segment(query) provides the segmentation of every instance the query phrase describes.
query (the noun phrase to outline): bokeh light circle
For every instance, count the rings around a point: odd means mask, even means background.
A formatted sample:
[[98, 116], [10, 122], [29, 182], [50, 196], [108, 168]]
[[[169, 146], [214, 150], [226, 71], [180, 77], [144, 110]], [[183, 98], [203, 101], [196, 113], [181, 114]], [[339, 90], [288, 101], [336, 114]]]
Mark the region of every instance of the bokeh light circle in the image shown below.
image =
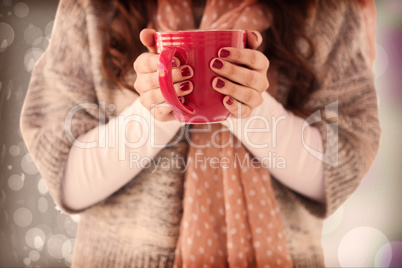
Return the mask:
[[9, 46], [13, 43], [15, 35], [14, 30], [9, 24], [2, 22], [0, 22], [0, 52], [2, 52]]
[[33, 218], [33, 214], [32, 213], [29, 209], [22, 207], [20, 208], [18, 208], [14, 213], [14, 218], [13, 216], [14, 222], [15, 224], [20, 227], [25, 227], [29, 226], [32, 222]]
[[48, 192], [48, 188], [46, 184], [46, 183], [42, 177], [38, 182], [38, 191], [43, 195], [47, 194]]
[[38, 207], [39, 211], [43, 213], [47, 212], [48, 208], [48, 202], [46, 198], [44, 197], [40, 197], [38, 201]]
[[24, 265], [28, 266], [32, 263], [31, 262], [30, 258], [24, 258], [23, 261]]
[[67, 234], [71, 236], [75, 236], [76, 235], [77, 227], [77, 223], [70, 217], [66, 217], [64, 221], [64, 228]]
[[24, 182], [22, 177], [20, 176], [22, 175], [15, 174], [13, 175], [11, 175], [8, 180], [8, 185], [10, 189], [14, 191], [18, 191], [22, 189], [24, 185]]
[[44, 224], [40, 224], [35, 227], [39, 229], [45, 234], [46, 238], [49, 238], [52, 234], [53, 236], [53, 230], [50, 225]]
[[12, 145], [11, 147], [10, 145], [9, 152], [11, 156], [17, 156], [19, 155], [21, 151], [20, 147], [16, 145]]
[[338, 250], [338, 258], [339, 262], [342, 267], [374, 267], [375, 261], [375, 256], [378, 250], [386, 243], [388, 243], [387, 237], [379, 230], [375, 228], [367, 226], [361, 226], [363, 227], [358, 227], [348, 232], [342, 239], [339, 245]]
[[61, 259], [64, 258], [68, 248], [67, 247], [69, 246], [65, 246], [65, 244], [68, 240], [68, 238], [64, 235], [60, 234], [56, 234], [56, 235], [51, 236], [47, 242], [47, 250], [49, 254], [53, 257], [57, 259]]
[[375, 255], [375, 267], [389, 267], [392, 257], [392, 249], [390, 245], [390, 243], [385, 243], [377, 252]]
[[38, 228], [31, 228], [26, 232], [25, 239], [26, 244], [30, 247], [34, 249], [40, 250], [42, 249], [44, 245], [46, 240], [46, 236], [42, 229]]
[[378, 251], [375, 257], [375, 266], [378, 267], [402, 267], [402, 241], [392, 241], [394, 242], [387, 243], [382, 246]]
[[40, 258], [40, 253], [36, 250], [31, 250], [29, 253], [29, 257], [31, 261], [35, 262], [39, 260]]
[[31, 24], [25, 29], [24, 34], [24, 39], [27, 44], [32, 45], [33, 45], [34, 41], [39, 38], [44, 36], [42, 30], [38, 27]]
[[30, 154], [28, 153], [22, 158], [21, 163], [22, 170], [26, 173], [30, 175], [34, 175], [38, 173], [38, 170]]
[[33, 49], [29, 49], [25, 54], [24, 61], [25, 68], [27, 72], [31, 72], [33, 70], [34, 66], [37, 61], [41, 56], [43, 54], [43, 50], [42, 50], [38, 48], [31, 48]]
[[69, 239], [69, 241], [68, 241], [64, 244], [63, 249], [66, 254], [66, 256], [64, 257], [66, 265], [69, 266], [71, 266], [72, 261], [73, 257], [73, 251], [75, 243], [75, 239]]
[[48, 47], [50, 39], [46, 37], [40, 37], [36, 39], [32, 44], [34, 46], [41, 49], [46, 50], [47, 46]]
[[21, 18], [22, 18], [26, 17], [29, 13], [29, 8], [27, 4], [23, 2], [18, 2], [14, 7], [14, 11], [15, 15]]
[[68, 241], [65, 241], [62, 247], [62, 252], [63, 258], [65, 258], [70, 255], [72, 254], [72, 250], [73, 250], [71, 241], [70, 240], [66, 240]]
[[45, 30], [45, 36], [49, 38], [50, 38], [53, 28], [54, 24], [54, 21], [51, 21], [46, 25]]

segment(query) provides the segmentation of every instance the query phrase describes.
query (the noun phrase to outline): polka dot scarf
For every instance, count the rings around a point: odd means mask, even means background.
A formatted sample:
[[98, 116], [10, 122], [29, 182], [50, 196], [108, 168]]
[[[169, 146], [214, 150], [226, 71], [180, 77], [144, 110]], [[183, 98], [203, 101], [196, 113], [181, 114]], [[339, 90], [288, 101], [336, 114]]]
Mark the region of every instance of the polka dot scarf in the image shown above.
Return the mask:
[[[175, 263], [176, 267], [291, 267], [292, 263], [287, 250], [283, 225], [278, 206], [271, 185], [271, 178], [268, 170], [252, 159], [252, 157], [235, 137], [229, 131], [222, 129], [220, 124], [212, 124], [210, 132], [202, 132], [198, 130], [209, 127], [202, 125], [194, 125], [193, 130], [198, 129], [191, 136], [192, 145], [188, 153], [188, 167], [185, 178], [185, 192], [183, 202], [183, 215], [180, 230], [179, 240], [177, 245]], [[196, 148], [208, 144], [218, 145], [205, 148]], [[235, 146], [228, 146], [231, 142]]]
[[[284, 230], [282, 221], [272, 188], [269, 171], [252, 158], [238, 140], [229, 132], [224, 130], [220, 124], [206, 125], [193, 125], [192, 129], [212, 128], [207, 132], [191, 132], [191, 144], [187, 158], [187, 168], [185, 176], [185, 189], [183, 205], [184, 210], [180, 228], [180, 234], [176, 250], [175, 267], [291, 267], [292, 263], [286, 245]], [[266, 7], [254, 0], [207, 0], [199, 29], [239, 29], [265, 31], [271, 24], [271, 16]], [[155, 25], [158, 31], [164, 31], [194, 29], [195, 23], [190, 0], [159, 0]], [[207, 144], [211, 145], [205, 148], [198, 148]]]

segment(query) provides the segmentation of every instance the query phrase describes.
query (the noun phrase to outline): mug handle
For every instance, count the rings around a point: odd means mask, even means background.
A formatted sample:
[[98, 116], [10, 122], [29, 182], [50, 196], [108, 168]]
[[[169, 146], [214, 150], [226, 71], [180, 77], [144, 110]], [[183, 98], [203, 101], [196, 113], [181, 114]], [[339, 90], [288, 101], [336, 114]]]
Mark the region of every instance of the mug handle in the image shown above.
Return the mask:
[[188, 61], [188, 53], [184, 48], [180, 47], [168, 47], [163, 49], [159, 56], [158, 63], [158, 69], [159, 83], [162, 94], [166, 102], [170, 105], [174, 112], [181, 112], [186, 115], [194, 115], [196, 112], [195, 108], [188, 105], [184, 105], [179, 99], [174, 88], [172, 80], [172, 62], [175, 55], [179, 58], [180, 62], [186, 64]]

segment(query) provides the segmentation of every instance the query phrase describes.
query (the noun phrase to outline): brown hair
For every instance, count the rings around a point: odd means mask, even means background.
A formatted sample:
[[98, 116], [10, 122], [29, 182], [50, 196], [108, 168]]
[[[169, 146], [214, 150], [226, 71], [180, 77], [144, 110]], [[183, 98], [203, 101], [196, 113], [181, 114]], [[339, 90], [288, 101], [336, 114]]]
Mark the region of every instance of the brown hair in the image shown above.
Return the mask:
[[141, 53], [145, 52], [145, 48], [141, 43], [139, 39], [140, 31], [147, 26], [147, 23], [152, 16], [153, 5], [153, 1], [138, 1], [116, 0], [111, 0], [112, 4], [112, 10], [107, 16], [102, 19], [102, 25], [105, 35], [105, 46], [102, 53], [102, 69], [105, 76], [108, 80], [119, 87], [135, 90], [133, 86], [127, 82], [126, 77], [127, 74], [133, 66], [133, 62]]
[[[315, 50], [313, 45], [305, 34], [304, 27], [310, 11], [314, 6], [316, 0], [266, 0], [265, 2], [270, 8], [274, 17], [273, 25], [263, 34], [265, 40], [267, 40], [267, 45], [264, 52], [267, 56], [271, 63], [278, 66], [280, 72], [287, 76], [291, 84], [291, 88], [286, 105], [287, 108], [296, 112], [304, 116], [308, 111], [301, 111], [302, 106], [315, 88], [315, 76], [305, 57], [301, 55], [296, 46], [296, 40], [304, 39], [310, 45], [310, 58]], [[141, 1], [113, 0], [113, 9], [109, 16], [103, 19], [103, 24], [106, 35], [105, 46], [102, 57], [102, 65], [103, 71], [107, 79], [118, 86], [135, 90], [133, 85], [128, 84], [125, 79], [128, 72], [132, 67], [133, 62], [139, 54], [145, 51], [145, 47], [141, 45], [139, 38], [140, 31], [147, 26], [148, 21], [152, 19], [153, 13], [156, 9], [156, 1]]]
[[[316, 1], [312, 0], [308, 1], [292, 0], [273, 0], [266, 1], [269, 6], [274, 17], [272, 26], [264, 34], [264, 40], [268, 40], [264, 53], [272, 63], [279, 67], [279, 72], [285, 74], [291, 83], [291, 86], [285, 107], [300, 115], [305, 116], [312, 111], [303, 111], [302, 107], [310, 95], [315, 89], [316, 77], [308, 61], [314, 55], [314, 45], [306, 35], [304, 28], [309, 15], [316, 7]], [[307, 58], [301, 54], [296, 45], [299, 40], [305, 41], [309, 47], [309, 54]]]

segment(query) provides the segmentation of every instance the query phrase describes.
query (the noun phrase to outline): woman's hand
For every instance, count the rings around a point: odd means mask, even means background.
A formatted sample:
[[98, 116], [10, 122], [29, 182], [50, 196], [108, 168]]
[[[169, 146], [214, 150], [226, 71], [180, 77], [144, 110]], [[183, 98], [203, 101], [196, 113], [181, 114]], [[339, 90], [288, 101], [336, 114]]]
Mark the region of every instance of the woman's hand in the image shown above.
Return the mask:
[[[154, 106], [166, 103], [161, 92], [158, 81], [157, 65], [158, 63], [158, 54], [154, 53], [156, 52], [154, 37], [155, 30], [151, 29], [143, 29], [140, 34], [140, 39], [144, 46], [148, 48], [148, 52], [142, 54], [134, 61], [134, 69], [137, 75], [134, 87], [140, 95], [140, 100], [144, 107], [146, 107], [157, 120], [162, 121], [176, 120], [172, 113], [172, 109], [164, 105], [160, 107]], [[186, 80], [192, 77], [194, 73], [191, 67], [187, 65], [180, 66], [180, 62], [177, 57], [174, 61], [172, 71], [172, 78], [176, 92], [179, 97], [184, 96], [192, 92], [193, 86], [191, 82]]]
[[220, 76], [211, 81], [213, 88], [219, 92], [225, 95], [223, 102], [226, 108], [230, 111], [232, 116], [244, 118], [250, 116], [252, 110], [258, 106], [263, 102], [262, 93], [268, 89], [269, 85], [267, 74], [269, 66], [269, 62], [265, 55], [261, 52], [256, 50], [262, 42], [262, 37], [258, 31], [247, 32], [248, 49], [242, 49], [227, 47], [220, 49], [218, 53], [218, 58], [213, 59], [210, 64], [210, 68]]

